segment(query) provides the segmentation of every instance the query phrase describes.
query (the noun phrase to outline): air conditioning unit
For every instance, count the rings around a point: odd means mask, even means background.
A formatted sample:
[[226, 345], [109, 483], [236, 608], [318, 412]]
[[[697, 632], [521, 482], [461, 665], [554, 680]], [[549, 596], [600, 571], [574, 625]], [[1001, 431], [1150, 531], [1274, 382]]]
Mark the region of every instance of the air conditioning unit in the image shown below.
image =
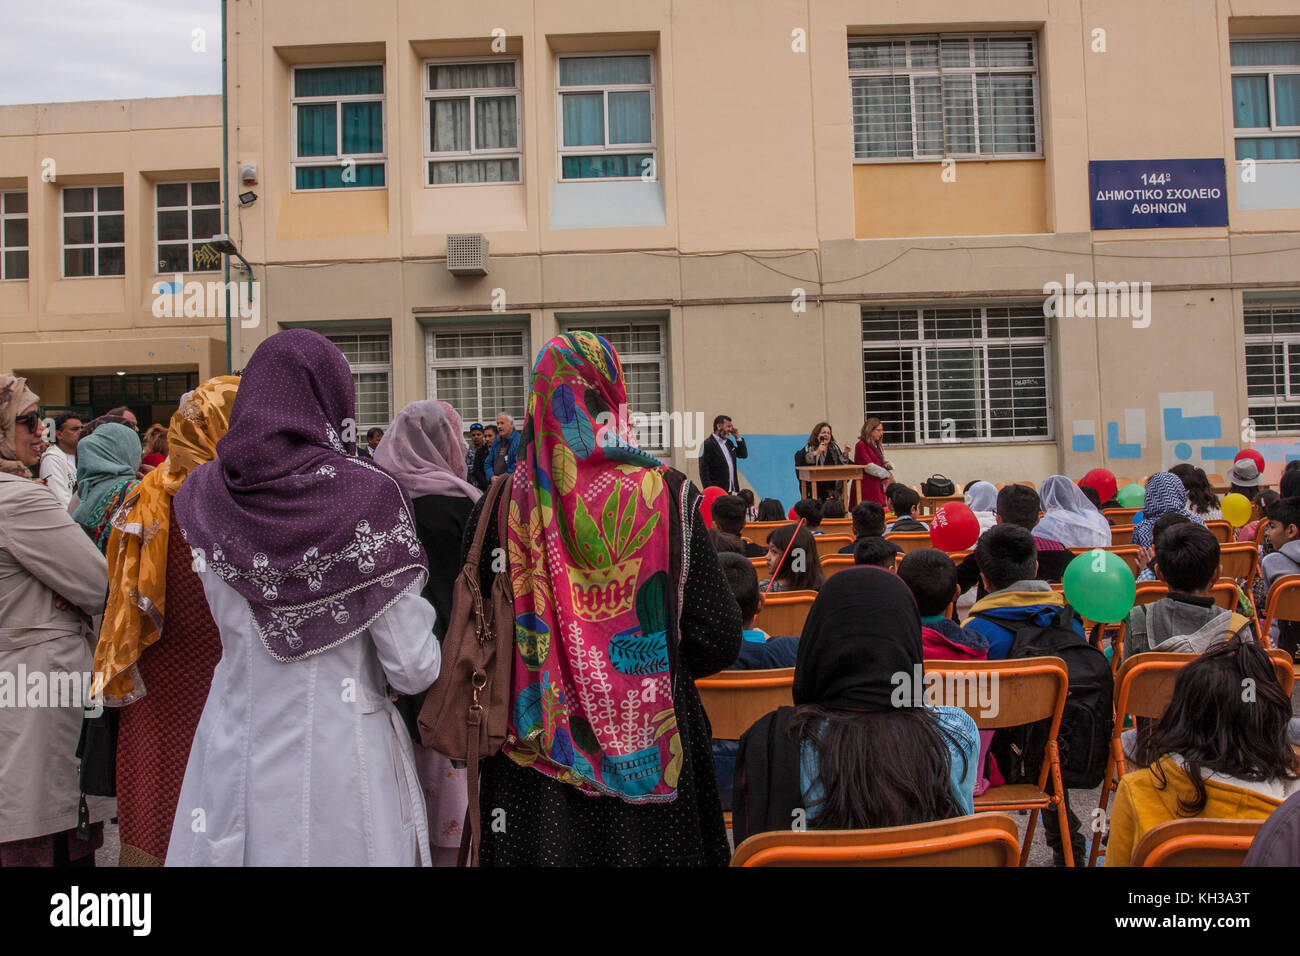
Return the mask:
[[489, 242], [483, 234], [447, 234], [447, 269], [451, 274], [461, 276], [481, 276], [489, 274]]

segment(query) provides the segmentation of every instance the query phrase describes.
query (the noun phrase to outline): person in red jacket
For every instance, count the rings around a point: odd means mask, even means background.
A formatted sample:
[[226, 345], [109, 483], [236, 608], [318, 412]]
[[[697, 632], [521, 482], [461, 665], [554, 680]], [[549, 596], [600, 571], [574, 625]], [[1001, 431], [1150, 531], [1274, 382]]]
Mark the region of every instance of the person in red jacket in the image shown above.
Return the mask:
[[854, 463], [864, 465], [863, 478], [852, 485], [852, 504], [862, 501], [874, 502], [886, 506], [885, 488], [893, 481], [892, 464], [885, 459], [882, 446], [883, 426], [879, 418], [871, 417], [863, 425], [854, 453]]

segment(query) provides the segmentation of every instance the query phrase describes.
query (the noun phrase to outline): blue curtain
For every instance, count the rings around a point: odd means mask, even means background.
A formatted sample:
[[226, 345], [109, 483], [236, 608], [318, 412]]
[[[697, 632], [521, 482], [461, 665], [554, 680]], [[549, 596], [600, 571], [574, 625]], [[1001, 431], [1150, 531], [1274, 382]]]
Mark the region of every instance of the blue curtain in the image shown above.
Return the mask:
[[1230, 43], [1230, 58], [1232, 66], [1300, 65], [1300, 40], [1271, 40], [1269, 41], [1235, 41]]
[[1286, 137], [1252, 138], [1236, 138], [1236, 159], [1279, 160], [1291, 160], [1300, 159], [1300, 136], [1290, 136]]
[[296, 172], [296, 188], [301, 189], [328, 189], [354, 187], [381, 187], [385, 185], [385, 167], [381, 162], [371, 164], [358, 164], [354, 167], [355, 181], [346, 183], [342, 178], [344, 169], [341, 163], [317, 167], [297, 167]]
[[337, 143], [337, 106], [334, 102], [316, 105], [300, 105], [296, 107], [298, 127], [297, 138], [297, 153], [298, 157], [331, 156], [336, 155]]
[[565, 179], [623, 177], [641, 177], [643, 170], [643, 161], [652, 157], [651, 153], [637, 153], [633, 154], [590, 156], [567, 156], [563, 158], [563, 175]]
[[325, 96], [375, 94], [383, 94], [383, 67], [379, 65], [346, 67], [300, 68], [294, 71], [294, 96]]
[[564, 94], [562, 100], [563, 142], [565, 146], [598, 146], [604, 144], [603, 96], [599, 93]]
[[1233, 120], [1235, 128], [1268, 128], [1269, 122], [1267, 76], [1233, 76], [1232, 81], [1233, 103]]
[[568, 57], [560, 59], [560, 86], [630, 84], [651, 82], [650, 59], [648, 55], [631, 56]]
[[611, 144], [634, 144], [651, 142], [651, 122], [650, 93], [642, 91], [634, 91], [622, 92], [610, 91], [608, 95], [609, 121], [609, 139]]
[[1279, 127], [1294, 126], [1300, 125], [1300, 75], [1279, 74], [1274, 76], [1274, 89], [1276, 120]]
[[346, 102], [342, 104], [343, 124], [343, 140], [342, 147], [344, 155], [383, 153], [382, 101], [369, 102]]

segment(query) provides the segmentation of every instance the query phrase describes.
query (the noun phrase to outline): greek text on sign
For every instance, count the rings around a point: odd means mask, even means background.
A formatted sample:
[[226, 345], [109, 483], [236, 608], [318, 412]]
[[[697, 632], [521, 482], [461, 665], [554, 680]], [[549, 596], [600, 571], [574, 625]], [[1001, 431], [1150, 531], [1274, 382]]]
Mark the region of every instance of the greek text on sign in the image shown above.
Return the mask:
[[1091, 161], [1088, 165], [1092, 229], [1179, 228], [1227, 225], [1227, 201], [1224, 160], [1218, 159], [1127, 161]]

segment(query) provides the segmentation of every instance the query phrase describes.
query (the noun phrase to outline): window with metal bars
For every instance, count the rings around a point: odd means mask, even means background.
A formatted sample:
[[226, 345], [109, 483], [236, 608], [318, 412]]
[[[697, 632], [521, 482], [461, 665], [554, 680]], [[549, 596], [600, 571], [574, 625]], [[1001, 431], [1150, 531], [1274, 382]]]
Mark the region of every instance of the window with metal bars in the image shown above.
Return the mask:
[[349, 363], [354, 381], [356, 423], [358, 436], [363, 436], [367, 428], [374, 427], [388, 427], [393, 417], [391, 383], [392, 362], [391, 357], [391, 339], [389, 333], [332, 333], [325, 336], [339, 348]]
[[1284, 299], [1244, 296], [1243, 306], [1248, 412], [1257, 434], [1300, 431], [1300, 294]]
[[0, 281], [27, 279], [29, 274], [29, 237], [28, 196], [26, 190], [0, 191]]
[[426, 351], [428, 371], [428, 392], [431, 398], [446, 401], [456, 409], [466, 426], [476, 423], [492, 423], [502, 411], [522, 423], [531, 382], [531, 357], [529, 353], [527, 331], [521, 328], [480, 327], [460, 329], [430, 329], [426, 335]]
[[940, 34], [910, 37], [878, 37], [851, 40], [848, 51], [855, 161], [890, 161], [965, 156], [1020, 158], [1041, 156], [1041, 118], [1036, 40], [1033, 34]]
[[905, 309], [862, 309], [865, 416], [880, 417], [890, 444], [916, 445], [957, 442], [996, 442], [1052, 439], [1048, 360], [1049, 330], [1040, 304]]
[[[667, 403], [666, 388], [667, 339], [665, 323], [660, 320], [621, 322], [611, 322], [618, 314], [598, 316], [587, 315], [564, 320], [565, 330], [587, 330], [605, 338], [619, 357], [623, 371], [629, 412], [650, 415], [666, 410]], [[637, 434], [638, 445], [648, 450], [665, 450], [673, 436], [664, 433], [663, 422], [658, 418], [650, 420]]]

